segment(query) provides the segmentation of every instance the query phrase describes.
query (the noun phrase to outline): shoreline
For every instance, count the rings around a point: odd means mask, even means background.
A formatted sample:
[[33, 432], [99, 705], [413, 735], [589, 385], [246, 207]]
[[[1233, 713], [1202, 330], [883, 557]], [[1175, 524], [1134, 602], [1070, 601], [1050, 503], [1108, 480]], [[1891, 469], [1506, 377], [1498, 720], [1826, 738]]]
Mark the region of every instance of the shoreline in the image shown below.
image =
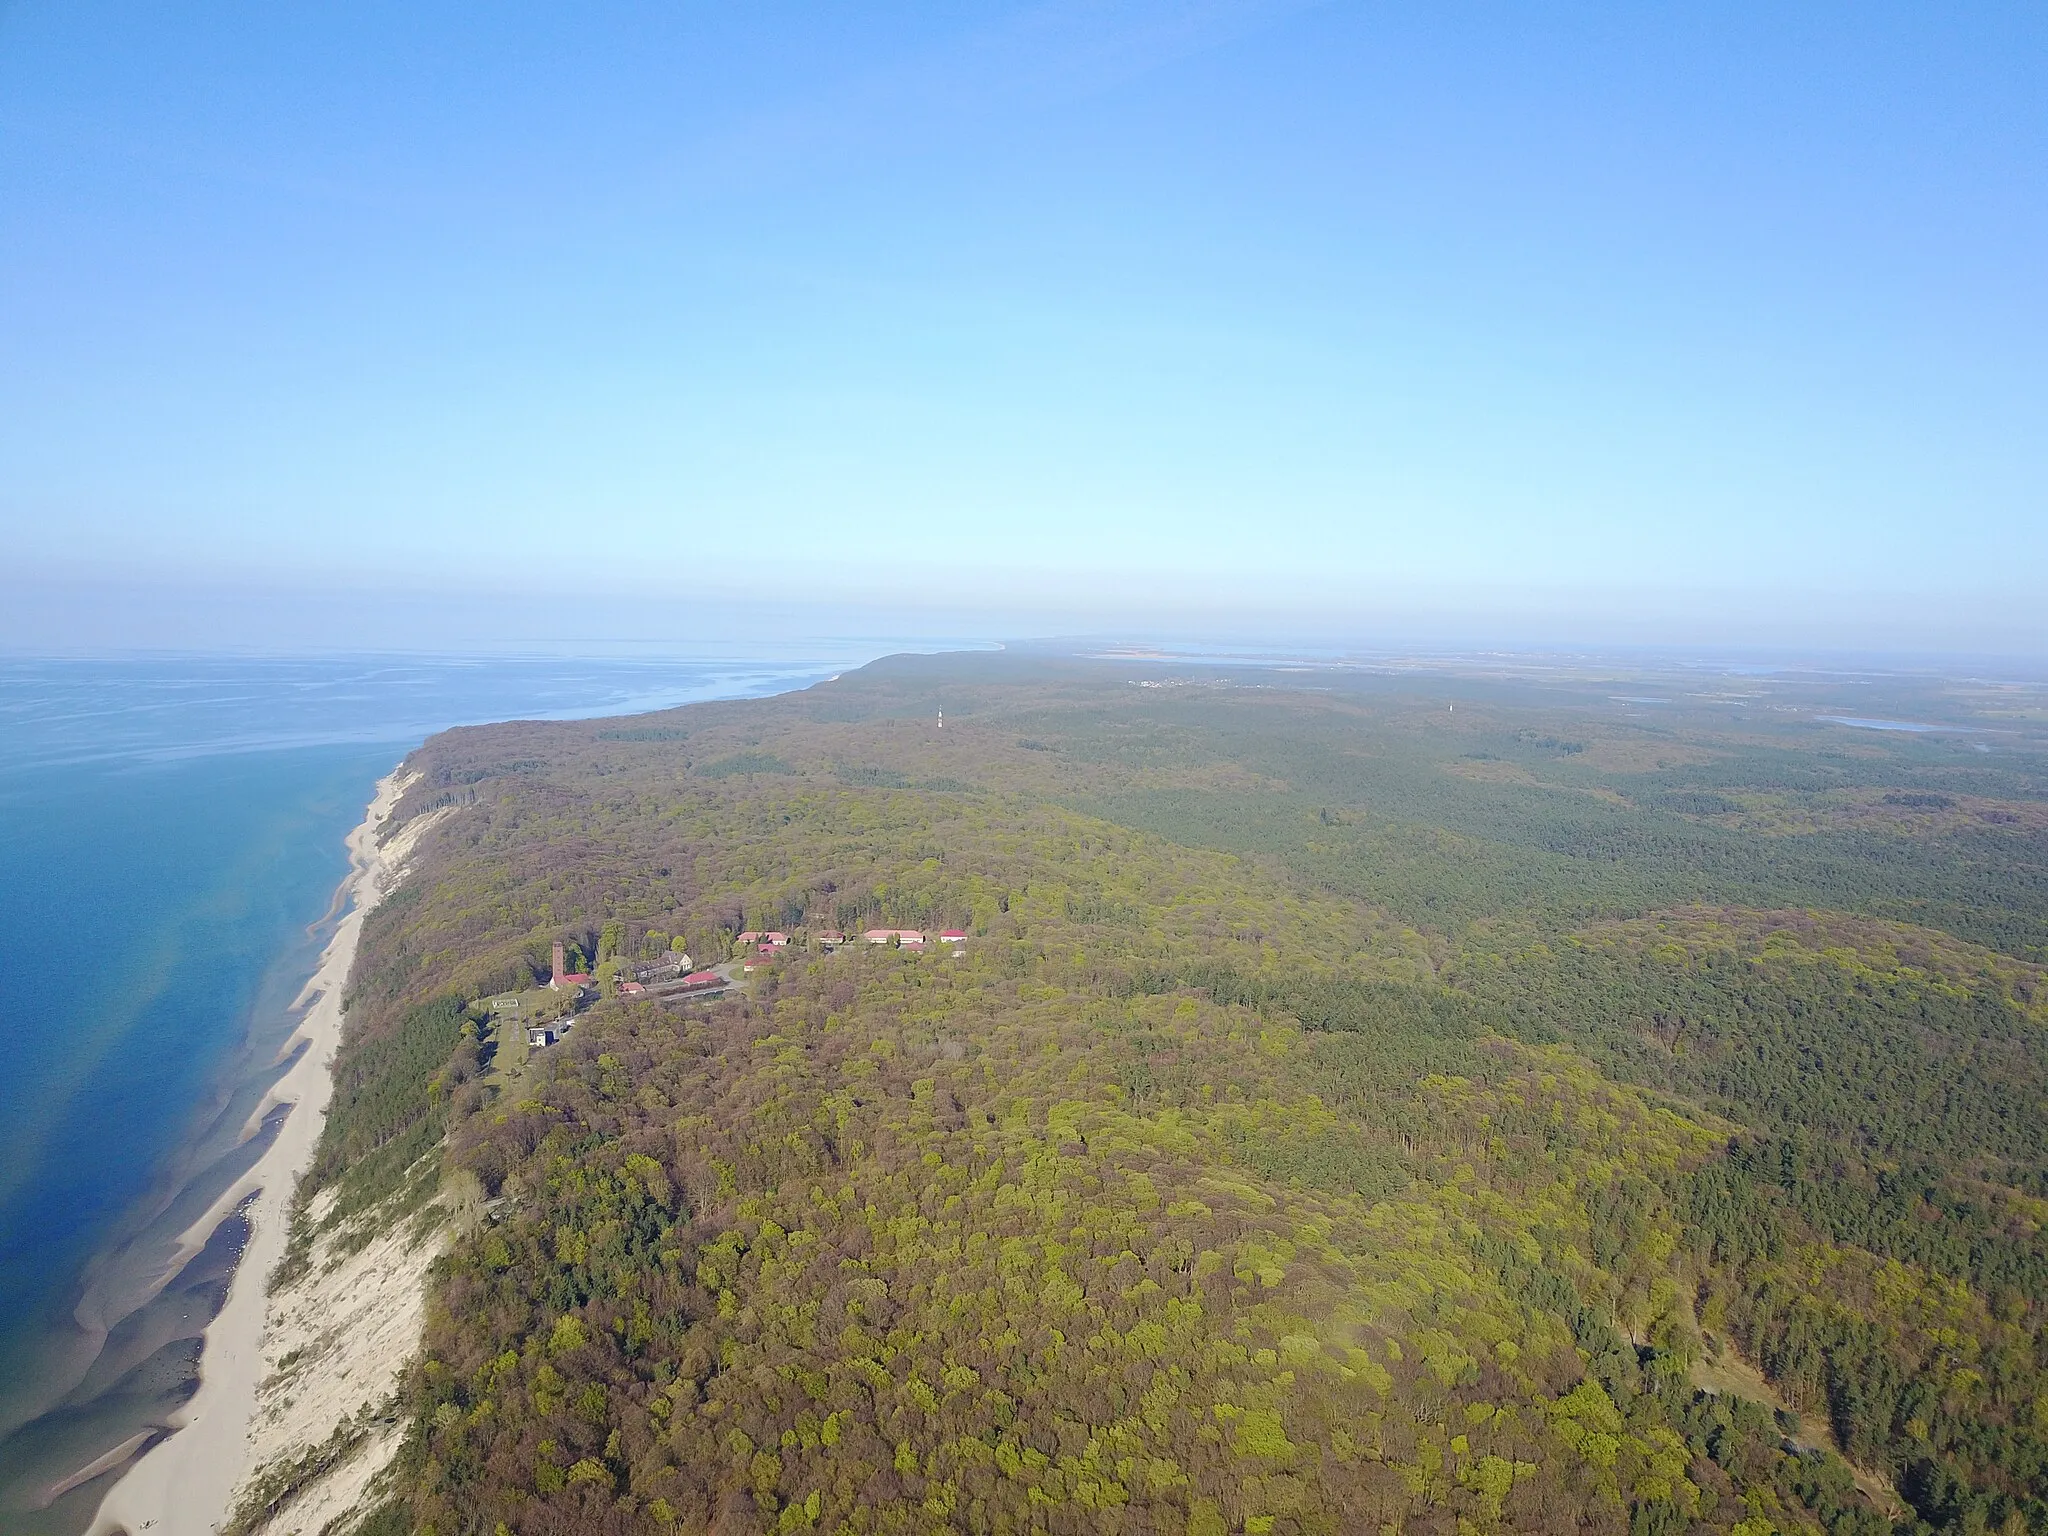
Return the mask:
[[342, 997], [365, 917], [396, 882], [397, 871], [381, 846], [381, 835], [406, 785], [400, 765], [380, 780], [362, 822], [347, 836], [351, 868], [336, 894], [348, 906], [297, 1001], [308, 1009], [282, 1050], [287, 1056], [303, 1041], [296, 1060], [251, 1112], [243, 1134], [252, 1136], [281, 1103], [294, 1106], [265, 1153], [180, 1235], [172, 1270], [202, 1249], [217, 1225], [247, 1201], [251, 1233], [222, 1308], [205, 1329], [198, 1390], [174, 1416], [168, 1432], [125, 1471], [108, 1491], [90, 1528], [91, 1536], [148, 1531], [154, 1536], [209, 1536], [225, 1521], [232, 1493], [250, 1468], [249, 1434], [256, 1412], [271, 1273], [284, 1252], [292, 1195], [316, 1148], [333, 1088], [332, 1064], [343, 1031]]

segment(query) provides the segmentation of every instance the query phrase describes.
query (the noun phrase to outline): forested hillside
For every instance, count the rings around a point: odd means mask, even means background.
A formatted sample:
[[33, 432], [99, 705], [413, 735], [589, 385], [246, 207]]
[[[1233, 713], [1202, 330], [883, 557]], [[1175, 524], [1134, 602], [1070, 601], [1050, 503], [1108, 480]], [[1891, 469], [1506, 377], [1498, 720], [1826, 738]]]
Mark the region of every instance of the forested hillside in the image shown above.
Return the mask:
[[[1849, 1533], [2048, 1529], [2048, 787], [2040, 696], [2024, 689], [1859, 681], [1855, 713], [1911, 710], [1945, 729], [1881, 734], [1837, 725], [1841, 679], [1402, 676], [993, 656], [894, 659], [798, 695], [613, 721], [451, 731], [416, 753], [402, 820], [438, 811], [411, 882], [367, 922], [335, 1107], [304, 1209], [341, 1222], [373, 1198], [473, 1179], [486, 1204], [438, 1277], [398, 1487], [367, 1528], [455, 1533], [929, 1531]], [[501, 1036], [484, 1000], [545, 978], [556, 939], [603, 963], [685, 947], [704, 964], [768, 927], [795, 941], [736, 991], [712, 1002], [606, 996], [545, 1052]], [[963, 946], [822, 945], [821, 933], [875, 927], [965, 930]]]

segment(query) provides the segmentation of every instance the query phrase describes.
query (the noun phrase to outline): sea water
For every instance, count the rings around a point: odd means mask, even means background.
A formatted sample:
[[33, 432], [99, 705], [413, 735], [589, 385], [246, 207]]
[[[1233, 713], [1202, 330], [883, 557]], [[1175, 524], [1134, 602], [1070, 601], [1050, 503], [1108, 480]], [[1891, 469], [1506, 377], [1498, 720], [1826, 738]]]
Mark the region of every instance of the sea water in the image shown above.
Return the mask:
[[247, 1135], [298, 1021], [295, 1000], [339, 916], [333, 900], [347, 867], [343, 838], [361, 820], [376, 780], [433, 729], [472, 721], [626, 713], [704, 698], [755, 695], [807, 684], [888, 647], [843, 645], [780, 659], [339, 658], [288, 661], [217, 657], [114, 661], [0, 659], [0, 1532], [69, 1533], [84, 1529], [120, 1464], [64, 1488], [102, 1456], [145, 1443], [195, 1388], [202, 1330], [223, 1301], [244, 1232], [238, 1218], [221, 1223], [200, 1256], [172, 1269], [176, 1240], [258, 1156], [279, 1124], [276, 1115]]

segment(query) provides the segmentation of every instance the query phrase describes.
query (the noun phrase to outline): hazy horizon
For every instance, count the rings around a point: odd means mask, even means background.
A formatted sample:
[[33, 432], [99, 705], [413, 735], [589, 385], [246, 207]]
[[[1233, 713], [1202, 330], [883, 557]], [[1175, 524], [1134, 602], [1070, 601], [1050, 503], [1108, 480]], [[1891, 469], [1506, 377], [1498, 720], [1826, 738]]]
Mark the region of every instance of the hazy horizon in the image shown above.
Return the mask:
[[685, 593], [630, 586], [588, 594], [535, 588], [444, 592], [355, 586], [152, 584], [37, 579], [17, 573], [0, 614], [0, 656], [250, 653], [309, 655], [334, 653], [712, 656], [813, 655], [878, 642], [922, 649], [972, 648], [998, 643], [1150, 643], [1391, 654], [1483, 651], [1677, 654], [1944, 667], [2003, 660], [2033, 670], [2048, 663], [2048, 634], [2029, 599], [1957, 612], [1937, 605], [1730, 594], [1496, 592], [1458, 602], [1444, 593], [1373, 594], [1348, 605], [1201, 601], [1202, 594], [1133, 594], [1123, 602], [987, 597], [979, 604], [937, 593], [924, 598], [802, 590]]
[[1321, 634], [1511, 642], [1783, 645], [2027, 656], [2048, 654], [2037, 581], [2048, 564], [2048, 137], [2048, 22], [2036, 8], [1436, 8], [1134, 0], [824, 14], [786, 5], [726, 14], [639, 6], [196, 10], [21, 3], [0, 12], [0, 511], [9, 552], [0, 646], [409, 645], [776, 635], [822, 610], [867, 632]]

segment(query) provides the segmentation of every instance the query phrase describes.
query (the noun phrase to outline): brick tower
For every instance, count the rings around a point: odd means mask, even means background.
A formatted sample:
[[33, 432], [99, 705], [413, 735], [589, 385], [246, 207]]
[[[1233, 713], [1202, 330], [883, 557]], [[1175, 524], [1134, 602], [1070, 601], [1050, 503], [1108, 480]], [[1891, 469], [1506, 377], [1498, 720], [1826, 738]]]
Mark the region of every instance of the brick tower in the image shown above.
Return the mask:
[[558, 940], [553, 943], [552, 958], [552, 971], [550, 983], [551, 988], [560, 988], [565, 970], [565, 946], [563, 941]]

